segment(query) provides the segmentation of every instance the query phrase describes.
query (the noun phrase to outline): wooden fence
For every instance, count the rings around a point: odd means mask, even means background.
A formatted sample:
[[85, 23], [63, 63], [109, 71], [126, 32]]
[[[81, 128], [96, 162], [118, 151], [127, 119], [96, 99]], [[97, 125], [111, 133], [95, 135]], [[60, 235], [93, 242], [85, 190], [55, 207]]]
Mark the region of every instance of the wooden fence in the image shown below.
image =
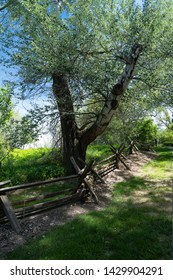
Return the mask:
[[[86, 196], [86, 193], [90, 193], [95, 202], [100, 203], [92, 187], [86, 177], [91, 171], [92, 166], [93, 162], [90, 162], [82, 171], [78, 166], [73, 157], [72, 156], [71, 160], [77, 173], [76, 175], [67, 176], [67, 177], [56, 178], [49, 180], [42, 181], [25, 184], [9, 187], [3, 187], [7, 184], [11, 182], [9, 181], [1, 182], [0, 185], [0, 223], [4, 222], [9, 221], [13, 229], [17, 232], [21, 232], [21, 227], [18, 218], [22, 218], [28, 216], [33, 215], [67, 204], [76, 202], [81, 200], [84, 201]], [[52, 193], [40, 194], [35, 197], [27, 199], [23, 201], [19, 201], [13, 202], [10, 201], [9, 194], [18, 191], [29, 189], [34, 187], [36, 188], [42, 185], [49, 185], [54, 183], [71, 181], [76, 180], [76, 185], [70, 188], [64, 190], [56, 191]], [[34, 205], [24, 206], [32, 202], [34, 202]], [[51, 198], [51, 200], [42, 202], [40, 201]], [[62, 195], [64, 197], [59, 198], [58, 195]]]
[[[6, 185], [10, 183], [10, 181], [0, 182], [0, 223], [9, 221], [13, 229], [17, 232], [21, 232], [21, 227], [18, 218], [22, 218], [28, 216], [37, 214], [60, 206], [79, 201], [85, 201], [85, 200], [89, 193], [97, 205], [99, 200], [90, 183], [86, 175], [93, 175], [94, 179], [104, 184], [103, 178], [108, 174], [114, 170], [120, 168], [120, 162], [127, 170], [131, 170], [130, 169], [126, 162], [127, 158], [126, 154], [128, 155], [134, 152], [139, 151], [134, 141], [131, 140], [129, 146], [127, 147], [123, 144], [116, 148], [110, 144], [110, 149], [113, 154], [106, 159], [102, 160], [93, 168], [93, 160], [89, 164], [83, 163], [85, 167], [81, 170], [75, 161], [73, 157], [71, 157], [71, 161], [77, 174], [65, 177], [56, 178], [49, 180], [35, 182], [31, 183], [8, 187]], [[20, 192], [20, 191], [32, 188], [36, 188], [45, 185], [49, 185], [54, 184], [59, 182], [63, 182], [72, 181], [76, 180], [72, 187], [65, 189], [61, 190], [57, 190], [51, 193], [47, 193], [45, 194], [41, 193], [34, 197], [23, 200], [12, 202], [10, 200], [10, 193]], [[33, 205], [27, 205], [29, 204], [35, 204]], [[78, 160], [82, 161], [81, 159]]]
[[104, 176], [108, 175], [108, 174], [116, 169], [119, 169], [119, 165], [120, 163], [124, 165], [124, 167], [128, 170], [130, 170], [130, 168], [126, 163], [125, 161], [127, 160], [126, 156], [122, 153], [125, 151], [126, 147], [124, 144], [122, 144], [117, 148], [113, 147], [115, 146], [110, 145], [110, 149], [113, 154], [107, 158], [97, 163], [97, 164], [95, 167], [96, 170], [98, 170], [96, 179], [98, 179], [98, 177], [103, 179]]

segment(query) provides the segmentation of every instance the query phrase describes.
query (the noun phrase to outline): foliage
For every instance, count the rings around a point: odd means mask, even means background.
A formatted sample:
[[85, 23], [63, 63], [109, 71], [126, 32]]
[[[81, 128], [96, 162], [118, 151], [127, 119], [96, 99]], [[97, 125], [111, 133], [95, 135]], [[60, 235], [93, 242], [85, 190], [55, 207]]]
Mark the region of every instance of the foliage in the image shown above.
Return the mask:
[[[6, 39], [6, 45], [10, 43], [12, 47], [11, 62], [21, 67], [19, 73], [24, 82], [22, 86], [26, 87], [32, 83], [38, 83], [46, 77], [53, 73], [58, 69], [58, 71], [69, 75], [71, 85], [75, 101], [81, 103], [81, 98], [95, 97], [100, 97], [97, 89], [101, 89], [102, 93], [106, 94], [114, 80], [121, 72], [123, 61], [131, 48], [135, 42], [140, 42], [143, 46], [143, 54], [137, 69], [138, 74], [134, 78], [140, 78], [145, 77], [146, 83], [152, 85], [156, 82], [157, 89], [164, 78], [164, 93], [167, 89], [165, 83], [165, 78], [169, 78], [169, 87], [170, 85], [171, 69], [168, 68], [171, 62], [171, 45], [170, 40], [172, 32], [171, 13], [171, 1], [156, 1], [145, 0], [142, 8], [134, 4], [133, 0], [119, 1], [102, 0], [92, 1], [75, 1], [70, 3], [66, 2], [63, 8], [66, 17], [62, 17], [62, 9], [58, 8], [57, 4], [50, 1], [42, 1], [42, 3], [19, 0], [17, 5], [9, 8], [10, 13], [2, 25], [11, 21], [18, 25], [19, 29], [15, 30], [12, 24], [12, 29], [8, 30], [4, 35]], [[14, 36], [17, 36], [17, 40], [18, 44], [15, 43]], [[138, 88], [142, 86], [142, 82], [138, 82]], [[97, 71], [97, 81], [95, 81], [96, 69]], [[159, 91], [155, 91], [155, 95], [159, 95]], [[167, 55], [167, 59], [161, 59]], [[147, 69], [144, 68], [146, 64], [147, 59]], [[134, 88], [136, 88], [136, 82], [134, 82]], [[145, 95], [147, 89], [145, 83]], [[165, 68], [164, 75], [161, 74]]]
[[[156, 260], [171, 259], [172, 229], [172, 217], [168, 215], [164, 207], [170, 193], [171, 196], [171, 186], [166, 186], [158, 185], [160, 182], [157, 177], [159, 171], [169, 167], [171, 172], [171, 151], [162, 151], [160, 155], [156, 160], [154, 170], [156, 182], [152, 180], [149, 180], [150, 176], [146, 168], [147, 178], [137, 177], [131, 178], [126, 182], [122, 182], [115, 184], [112, 201], [108, 207], [101, 211], [93, 211], [86, 215], [82, 215], [71, 222], [62, 226], [56, 227], [50, 230], [45, 234], [38, 238], [30, 241], [8, 254], [7, 259], [36, 259], [76, 260], [88, 260], [93, 259], [98, 260], [102, 259], [111, 260], [122, 260], [126, 259], [131, 260]], [[139, 203], [139, 199], [134, 201], [135, 193], [139, 191], [144, 193], [144, 197], [148, 199], [149, 203]], [[164, 156], [164, 164], [160, 165]]]
[[[11, 1], [6, 10], [2, 9], [1, 30], [1, 41], [5, 55], [2, 61], [7, 66], [17, 65], [18, 69], [18, 84], [22, 96], [37, 93], [45, 97], [53, 80], [54, 96], [56, 91], [56, 105], [61, 119], [63, 140], [63, 144], [71, 142], [72, 152], [66, 149], [71, 145], [64, 146], [64, 151], [67, 155], [76, 154], [75, 143], [91, 142], [102, 133], [110, 122], [123, 96], [126, 107], [132, 111], [139, 111], [140, 105], [142, 110], [152, 109], [160, 105], [173, 105], [172, 90], [173, 73], [172, 69], [173, 19], [173, 9], [172, 0], [159, 1], [145, 0], [141, 6], [133, 0], [114, 1], [110, 0], [81, 1], [61, 1], [59, 6], [56, 1], [45, 0], [40, 2], [27, 0]], [[69, 128], [75, 130], [70, 134], [65, 132], [70, 119], [73, 123]], [[113, 91], [121, 85], [121, 92]], [[62, 81], [66, 83], [65, 88], [61, 89]], [[85, 153], [88, 143], [86, 143], [82, 153]], [[87, 107], [91, 103], [95, 103], [93, 107]], [[73, 136], [75, 135], [77, 139], [67, 139]], [[138, 50], [135, 57], [133, 50]], [[55, 83], [55, 75], [59, 83]], [[63, 101], [60, 93], [63, 93]], [[82, 148], [77, 150], [81, 152]]]
[[[62, 158], [60, 149], [40, 148], [35, 149], [28, 149], [24, 150], [18, 149], [14, 149], [3, 162], [0, 171], [0, 181], [11, 179], [13, 185], [30, 182], [48, 179], [58, 177], [64, 176], [65, 172], [62, 163]], [[87, 151], [87, 161], [94, 160], [100, 160], [104, 157], [110, 154], [109, 146], [97, 145], [90, 145]]]
[[139, 123], [138, 124], [136, 128], [136, 135], [137, 135], [136, 139], [141, 142], [147, 143], [150, 142], [155, 143], [155, 141], [157, 138], [158, 133], [158, 129], [156, 125], [154, 124], [153, 120], [149, 119], [147, 119]]
[[20, 120], [13, 118], [12, 118], [7, 122], [6, 126], [3, 127], [3, 131], [5, 139], [7, 142], [10, 149], [19, 148], [23, 147], [24, 145], [32, 142], [37, 140], [38, 138], [39, 133], [37, 125], [34, 121], [33, 123], [32, 120], [26, 116], [25, 116], [20, 119]]
[[160, 140], [163, 145], [168, 145], [173, 146], [173, 130], [169, 129], [167, 129], [163, 130], [160, 134]]
[[8, 155], [9, 151], [17, 147], [21, 147], [26, 144], [31, 142], [37, 139], [38, 135], [38, 131], [37, 124], [33, 123], [31, 119], [30, 120], [27, 116], [20, 118], [16, 118], [14, 110], [14, 106], [12, 101], [13, 93], [13, 87], [8, 84], [7, 84], [2, 88], [0, 88], [0, 162]]
[[111, 154], [112, 154], [110, 150], [110, 147], [107, 145], [90, 145], [87, 150], [87, 161], [92, 160], [99, 161], [104, 158], [110, 155]]
[[5, 160], [0, 170], [0, 181], [11, 180], [13, 185], [30, 182], [48, 179], [51, 178], [59, 177], [64, 175], [64, 170], [61, 163], [60, 152], [55, 150], [53, 153], [51, 149], [45, 148], [41, 148], [39, 149], [32, 149], [22, 150], [16, 149], [12, 152], [9, 155]]
[[[171, 107], [167, 108], [162, 107], [158, 107], [156, 111], [156, 120], [158, 124], [162, 129], [164, 128], [171, 129], [173, 122], [173, 118], [172, 120], [173, 114], [173, 113], [171, 109], [172, 109]], [[171, 116], [172, 113], [172, 118]]]
[[7, 142], [3, 132], [3, 130], [12, 115], [12, 110], [13, 108], [11, 99], [12, 97], [12, 90], [10, 86], [7, 85], [2, 88], [0, 88], [0, 162], [5, 157], [7, 148]]
[[12, 97], [12, 88], [11, 90], [10, 86], [7, 85], [2, 88], [0, 88], [0, 130], [4, 124], [9, 120], [12, 114], [12, 108], [13, 108], [11, 99]]

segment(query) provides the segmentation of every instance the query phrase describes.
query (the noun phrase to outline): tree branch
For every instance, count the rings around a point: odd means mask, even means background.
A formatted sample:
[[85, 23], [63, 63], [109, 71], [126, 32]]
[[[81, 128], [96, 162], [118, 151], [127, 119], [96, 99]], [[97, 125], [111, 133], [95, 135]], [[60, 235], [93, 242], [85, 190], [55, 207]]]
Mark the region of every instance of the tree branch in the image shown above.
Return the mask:
[[0, 12], [7, 8], [12, 4], [14, 4], [14, 1], [13, 0], [9, 0], [4, 6], [0, 7]]
[[118, 81], [113, 87], [110, 93], [107, 98], [103, 107], [94, 124], [90, 127], [84, 131], [82, 137], [86, 139], [88, 144], [95, 140], [98, 135], [102, 134], [110, 122], [118, 106], [120, 100], [124, 94], [127, 88], [129, 83], [132, 79], [133, 78], [133, 74], [138, 58], [142, 50], [142, 46], [139, 44], [134, 44], [134, 45], [131, 50], [131, 52], [128, 58], [123, 72], [120, 77]]
[[[98, 50], [91, 51], [77, 50], [79, 53], [81, 55], [85, 57], [88, 56], [100, 55], [112, 53], [114, 50], [115, 49], [111, 49], [107, 50], [97, 51]], [[115, 57], [118, 59], [125, 61], [126, 61], [125, 57], [117, 55]]]

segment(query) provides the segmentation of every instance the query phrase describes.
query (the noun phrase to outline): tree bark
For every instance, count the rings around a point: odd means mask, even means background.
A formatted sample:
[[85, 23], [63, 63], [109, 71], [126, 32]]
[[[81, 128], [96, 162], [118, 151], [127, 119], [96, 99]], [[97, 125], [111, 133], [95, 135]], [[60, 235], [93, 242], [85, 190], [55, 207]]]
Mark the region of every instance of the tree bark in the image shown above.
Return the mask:
[[113, 87], [103, 107], [101, 112], [94, 123], [88, 128], [79, 131], [76, 121], [72, 98], [68, 84], [66, 76], [58, 73], [58, 72], [53, 73], [52, 77], [53, 79], [53, 89], [54, 95], [56, 99], [59, 111], [60, 117], [62, 134], [63, 142], [63, 157], [64, 165], [68, 174], [72, 174], [74, 171], [69, 157], [73, 157], [81, 168], [81, 161], [77, 161], [79, 156], [84, 162], [85, 160], [87, 146], [95, 140], [98, 136], [102, 134], [110, 122], [118, 106], [119, 102], [126, 90], [130, 81], [132, 80], [135, 67], [139, 56], [142, 49], [140, 44], [135, 44], [132, 49], [126, 64], [124, 70], [117, 83]]
[[98, 136], [102, 134], [110, 122], [118, 106], [120, 101], [126, 90], [128, 86], [130, 81], [132, 80], [135, 67], [141, 51], [142, 51], [142, 46], [139, 44], [135, 44], [132, 48], [131, 52], [128, 58], [123, 72], [118, 81], [113, 87], [103, 107], [101, 112], [92, 126], [85, 131], [83, 133], [83, 137], [87, 140], [88, 144], [89, 144], [94, 141], [97, 137]]
[[76, 122], [75, 118], [75, 114], [73, 106], [72, 97], [69, 88], [67, 78], [63, 75], [58, 73], [54, 73], [52, 76], [53, 80], [53, 91], [58, 107], [60, 116], [62, 136], [63, 140], [63, 163], [66, 170], [68, 174], [70, 174], [74, 173], [74, 170], [69, 157], [73, 156], [78, 163], [78, 164], [81, 168], [81, 162], [78, 161], [78, 157], [82, 158], [85, 162], [85, 158], [87, 146], [85, 145], [85, 141], [81, 141], [80, 136], [80, 135]]

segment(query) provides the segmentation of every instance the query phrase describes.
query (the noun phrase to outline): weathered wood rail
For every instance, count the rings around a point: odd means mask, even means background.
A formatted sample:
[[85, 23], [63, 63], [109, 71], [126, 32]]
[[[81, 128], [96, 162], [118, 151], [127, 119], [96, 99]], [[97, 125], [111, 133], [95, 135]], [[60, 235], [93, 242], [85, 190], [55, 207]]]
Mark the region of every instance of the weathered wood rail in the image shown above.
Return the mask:
[[[99, 200], [90, 182], [86, 176], [91, 175], [95, 178], [94, 179], [102, 183], [104, 183], [103, 177], [116, 169], [120, 169], [120, 162], [128, 171], [130, 168], [125, 161], [128, 159], [125, 155], [125, 151], [128, 155], [134, 152], [138, 151], [135, 141], [129, 139], [131, 144], [127, 147], [123, 144], [116, 148], [110, 144], [110, 149], [113, 154], [106, 159], [102, 160], [93, 167], [95, 161], [91, 161], [88, 165], [83, 161], [84, 167], [82, 171], [77, 164], [73, 157], [71, 157], [71, 161], [77, 174], [74, 175], [47, 180], [7, 187], [12, 181], [8, 180], [0, 183], [0, 223], [9, 221], [13, 229], [17, 232], [21, 232], [21, 227], [18, 219], [28, 216], [38, 214], [44, 211], [47, 211], [54, 208], [79, 201], [85, 201], [89, 193], [95, 202], [95, 203], [99, 204]], [[61, 190], [57, 190], [53, 192], [45, 194], [41, 193], [36, 196], [18, 201], [10, 202], [10, 193], [15, 193], [16, 191], [20, 191], [39, 187], [43, 185], [48, 185], [60, 182], [75, 181], [74, 186], [70, 188]], [[81, 159], [77, 159], [81, 161]], [[61, 195], [62, 197], [58, 197]]]
[[[91, 171], [91, 169], [93, 162], [92, 162], [87, 165], [81, 170], [76, 163], [72, 156], [71, 160], [77, 173], [78, 174], [65, 177], [56, 178], [49, 180], [35, 182], [8, 187], [2, 187], [9, 183], [10, 181], [1, 182], [0, 195], [0, 221], [1, 223], [9, 221], [13, 229], [17, 232], [21, 232], [21, 227], [18, 218], [22, 218], [27, 216], [34, 215], [38, 214], [44, 211], [47, 211], [54, 208], [79, 201], [84, 201], [85, 197], [86, 191], [90, 193], [93, 199], [97, 203], [99, 203], [97, 196], [92, 188], [92, 187], [86, 177]], [[67, 189], [56, 191], [52, 193], [41, 194], [31, 198], [20, 201], [11, 202], [9, 193], [15, 193], [15, 192], [35, 187], [39, 187], [42, 185], [47, 185], [60, 182], [72, 181], [73, 179], [77, 182], [76, 186]], [[28, 205], [28, 203], [34, 203], [34, 205]], [[63, 197], [58, 197], [59, 195], [63, 195]], [[49, 201], [42, 201], [47, 199]]]
[[132, 154], [138, 152], [139, 150], [137, 146], [137, 145], [136, 141], [132, 140], [129, 138], [130, 143], [129, 144], [128, 149], [127, 147], [128, 154]]
[[99, 177], [103, 178], [105, 176], [116, 169], [119, 169], [119, 164], [120, 162], [124, 165], [126, 169], [130, 170], [130, 168], [125, 162], [125, 160], [127, 160], [126, 156], [123, 153], [125, 149], [126, 148], [124, 144], [122, 144], [117, 148], [113, 147], [115, 146], [110, 145], [110, 149], [113, 154], [114, 155], [109, 156], [108, 158], [103, 160], [98, 163], [98, 166], [105, 164], [103, 168], [98, 168], [96, 169], [100, 169], [97, 173]]
[[2, 187], [3, 186], [11, 183], [11, 180], [7, 180], [7, 181], [0, 182], [0, 187]]

